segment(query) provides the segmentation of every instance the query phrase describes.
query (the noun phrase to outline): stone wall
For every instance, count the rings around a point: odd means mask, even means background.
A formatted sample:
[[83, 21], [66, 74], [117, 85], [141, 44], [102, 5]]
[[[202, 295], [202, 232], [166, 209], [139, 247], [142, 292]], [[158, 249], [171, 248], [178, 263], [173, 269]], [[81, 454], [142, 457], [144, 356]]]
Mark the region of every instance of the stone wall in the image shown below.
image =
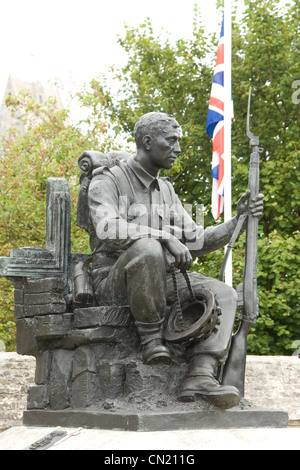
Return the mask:
[[281, 409], [288, 412], [290, 420], [300, 421], [300, 359], [296, 356], [289, 357], [285, 356], [248, 356], [247, 359], [245, 389], [245, 396], [251, 403], [264, 408], [273, 409]]
[[23, 411], [27, 408], [27, 388], [34, 384], [35, 372], [35, 358], [30, 356], [22, 356], [16, 353], [12, 353], [0, 352], [0, 429], [8, 428], [14, 426], [22, 424]]
[[[252, 404], [263, 408], [276, 409], [281, 409], [288, 412], [290, 420], [300, 420], [300, 360], [296, 357], [266, 357], [248, 356], [247, 362], [245, 392], [245, 396]], [[16, 353], [10, 353], [0, 352], [0, 429], [2, 429], [22, 424], [22, 414], [27, 406], [27, 387], [34, 385], [35, 369], [35, 358], [30, 356], [22, 356]]]

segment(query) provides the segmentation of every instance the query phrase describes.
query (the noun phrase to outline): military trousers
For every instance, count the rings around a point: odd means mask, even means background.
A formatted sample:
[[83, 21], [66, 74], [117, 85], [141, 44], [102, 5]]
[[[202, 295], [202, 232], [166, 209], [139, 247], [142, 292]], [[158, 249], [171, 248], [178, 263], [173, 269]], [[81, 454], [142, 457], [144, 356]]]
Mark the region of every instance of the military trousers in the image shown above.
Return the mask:
[[[98, 284], [96, 295], [102, 305], [129, 305], [135, 322], [150, 323], [156, 323], [164, 319], [167, 309], [167, 304], [171, 304], [174, 300], [174, 288], [171, 274], [168, 271], [168, 265], [165, 253], [160, 242], [154, 239], [139, 239], [130, 246], [117, 260], [110, 270], [108, 276]], [[230, 346], [235, 318], [237, 303], [236, 291], [220, 281], [192, 272], [188, 274], [194, 293], [199, 288], [210, 289], [214, 294], [222, 313], [217, 331], [204, 340], [196, 341], [188, 347], [190, 356], [202, 354], [214, 356], [220, 364], [226, 361]], [[181, 272], [177, 272], [177, 279], [179, 296], [183, 296], [188, 287]]]

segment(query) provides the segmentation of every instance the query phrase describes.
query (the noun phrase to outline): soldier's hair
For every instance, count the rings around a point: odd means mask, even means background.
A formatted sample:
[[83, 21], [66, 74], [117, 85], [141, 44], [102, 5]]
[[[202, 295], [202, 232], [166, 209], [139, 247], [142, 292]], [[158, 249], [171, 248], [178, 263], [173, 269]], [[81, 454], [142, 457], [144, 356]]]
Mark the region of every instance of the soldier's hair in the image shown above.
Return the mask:
[[165, 113], [157, 112], [150, 112], [140, 117], [135, 126], [134, 131], [134, 136], [137, 147], [138, 148], [142, 146], [142, 140], [145, 135], [149, 135], [151, 136], [159, 134], [157, 133], [165, 132], [164, 127], [169, 124], [176, 129], [181, 129], [179, 124], [173, 116]]

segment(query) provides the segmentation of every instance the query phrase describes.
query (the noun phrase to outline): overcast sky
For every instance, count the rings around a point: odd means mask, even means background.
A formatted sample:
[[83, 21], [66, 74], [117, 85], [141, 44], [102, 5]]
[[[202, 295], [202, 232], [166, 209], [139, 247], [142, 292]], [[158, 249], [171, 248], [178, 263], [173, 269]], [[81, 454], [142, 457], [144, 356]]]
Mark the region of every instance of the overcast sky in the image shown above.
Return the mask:
[[[40, 81], [45, 85], [56, 78], [60, 79], [68, 89], [75, 83], [79, 85], [96, 77], [101, 73], [105, 73], [110, 65], [120, 66], [125, 60], [125, 54], [117, 42], [117, 35], [124, 33], [124, 23], [136, 27], [149, 17], [157, 35], [163, 27], [174, 39], [191, 37], [193, 29], [194, 3], [200, 6], [205, 23], [210, 31], [218, 32], [220, 21], [216, 8], [216, 0], [83, 0], [52, 0], [51, 2], [43, 0], [0, 0], [0, 30], [1, 50], [0, 95], [3, 96], [9, 74], [16, 78], [27, 81]], [[241, 0], [241, 6], [245, 3]]]

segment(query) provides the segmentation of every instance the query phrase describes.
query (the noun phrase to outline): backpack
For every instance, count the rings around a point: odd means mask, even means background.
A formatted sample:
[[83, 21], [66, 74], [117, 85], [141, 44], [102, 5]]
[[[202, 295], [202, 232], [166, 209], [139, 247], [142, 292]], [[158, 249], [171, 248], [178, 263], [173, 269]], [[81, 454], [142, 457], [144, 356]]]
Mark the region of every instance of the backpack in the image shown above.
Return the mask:
[[[88, 193], [90, 182], [95, 179], [107, 169], [110, 170], [105, 172], [105, 174], [111, 177], [118, 188], [120, 195], [126, 195], [132, 200], [134, 191], [127, 175], [124, 165], [124, 161], [128, 160], [131, 154], [125, 152], [117, 151], [110, 152], [106, 154], [96, 151], [85, 151], [80, 156], [78, 160], [78, 165], [81, 172], [80, 181], [79, 179], [80, 185], [77, 207], [77, 225], [89, 233], [90, 225], [90, 219], [88, 201]], [[123, 177], [125, 173], [126, 178]]]

